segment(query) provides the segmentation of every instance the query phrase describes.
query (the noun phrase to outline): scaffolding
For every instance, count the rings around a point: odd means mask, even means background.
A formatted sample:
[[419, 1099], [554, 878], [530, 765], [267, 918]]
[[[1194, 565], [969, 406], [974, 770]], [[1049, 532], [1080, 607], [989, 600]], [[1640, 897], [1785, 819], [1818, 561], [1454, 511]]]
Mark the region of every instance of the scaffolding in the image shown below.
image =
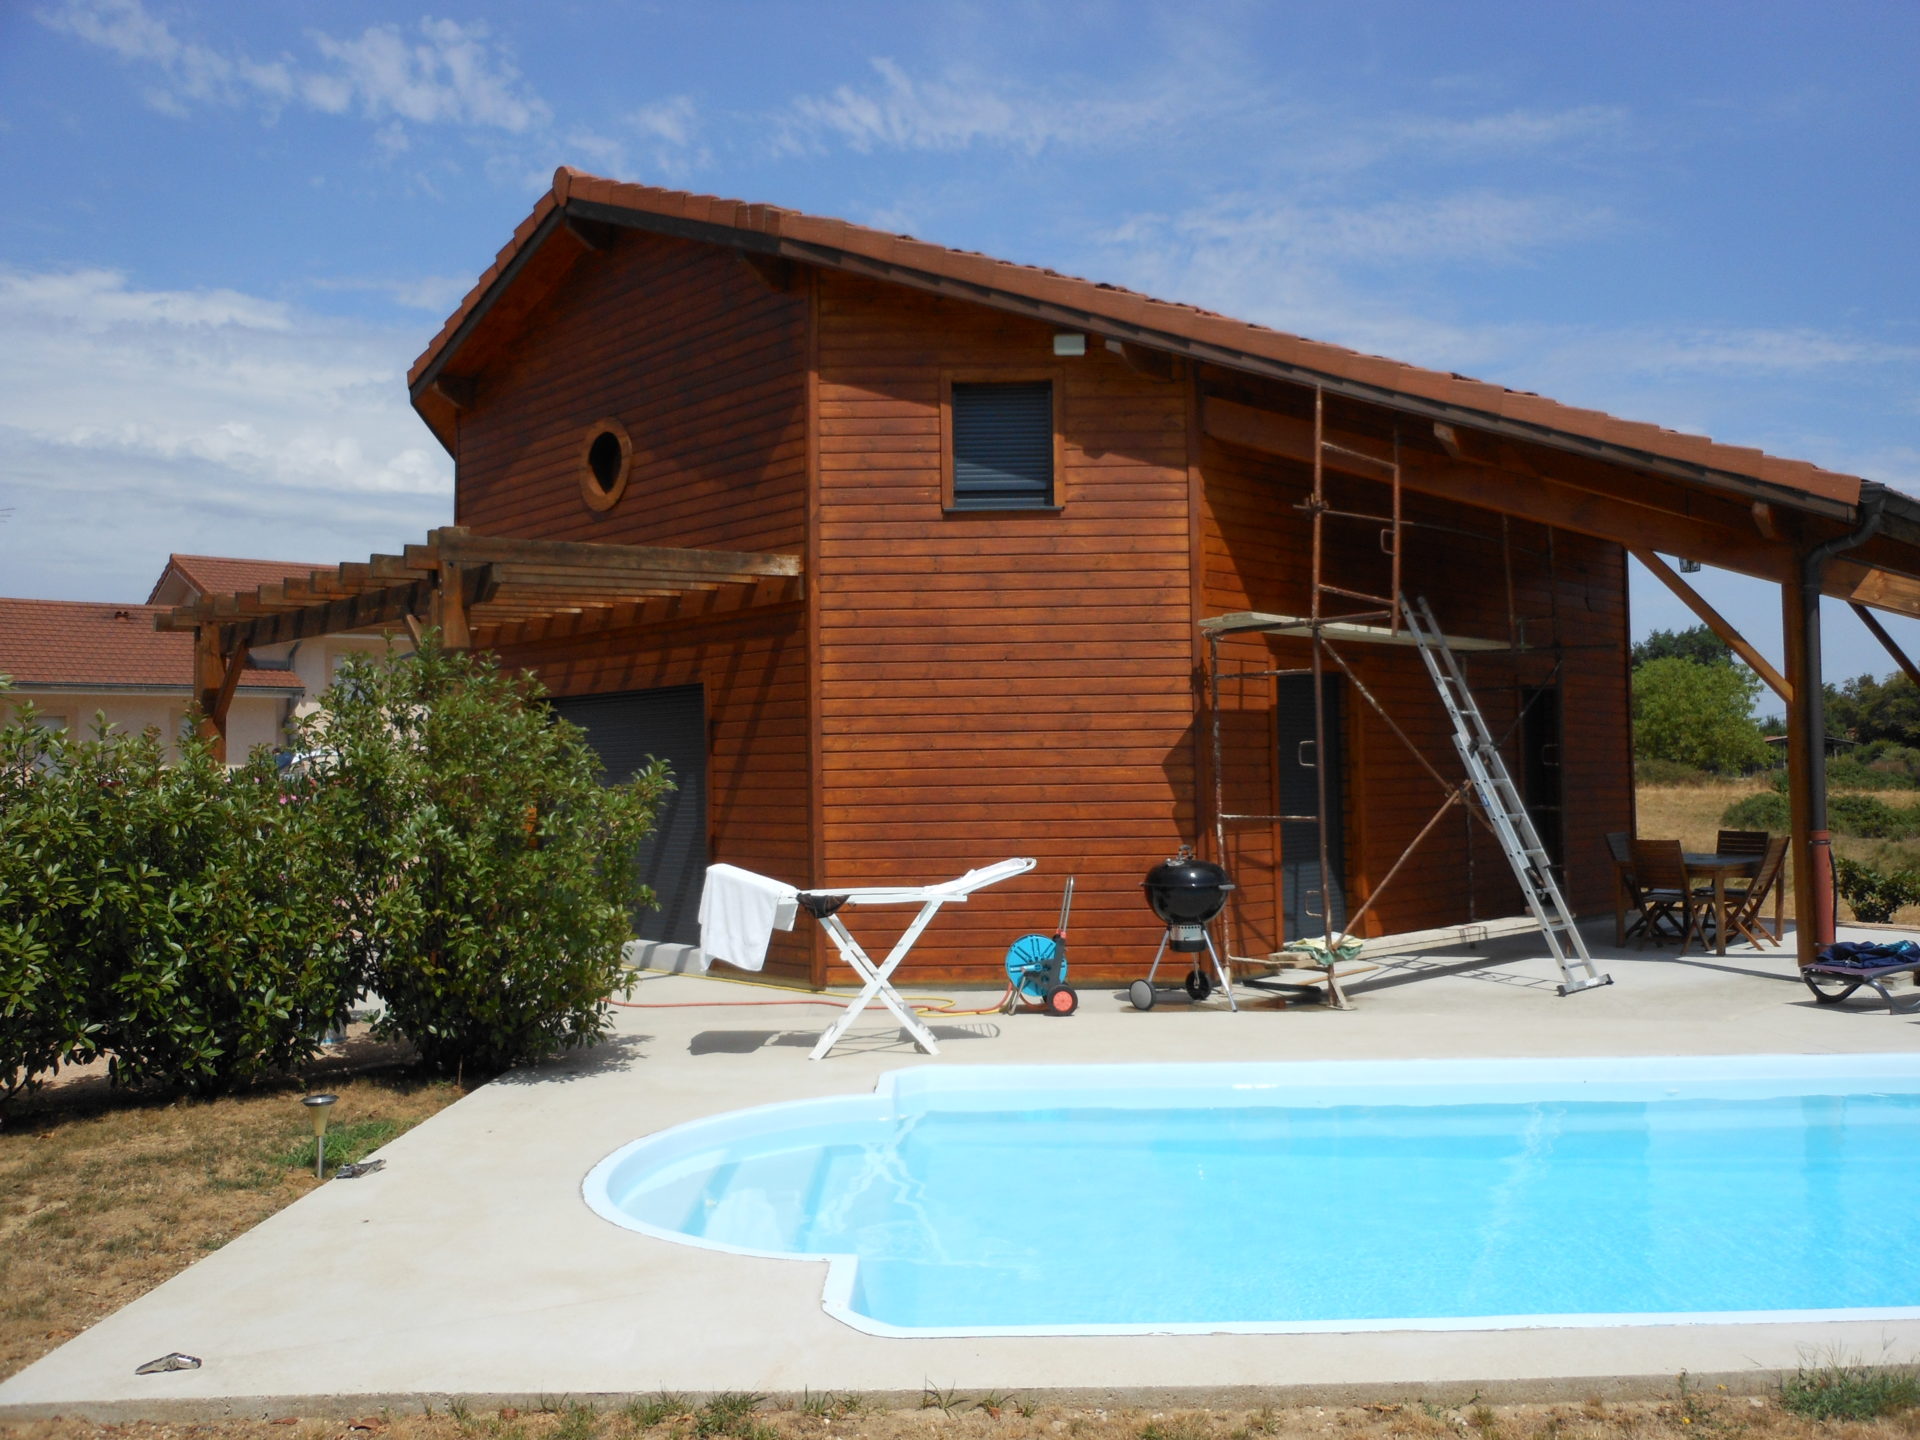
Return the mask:
[[[1444, 635], [1409, 625], [1403, 586], [1404, 541], [1409, 527], [1453, 531], [1486, 542], [1493, 537], [1406, 518], [1399, 429], [1395, 422], [1389, 459], [1327, 441], [1324, 390], [1313, 389], [1311, 491], [1296, 508], [1308, 516], [1311, 546], [1307, 614], [1299, 616], [1244, 612], [1202, 620], [1206, 642], [1215, 858], [1226, 862], [1230, 825], [1311, 823], [1315, 828], [1321, 911], [1301, 910], [1324, 923], [1319, 954], [1282, 951], [1262, 957], [1239, 953], [1233, 921], [1228, 919], [1228, 964], [1313, 972], [1335, 1008], [1351, 1008], [1341, 982], [1341, 946], [1448, 815], [1459, 807], [1467, 833], [1469, 920], [1474, 916], [1473, 828], [1477, 821], [1495, 835], [1528, 897], [1534, 923], [1544, 931], [1572, 989], [1587, 988], [1562, 956], [1557, 923], [1542, 908], [1541, 881], [1560, 915], [1566, 912], [1537, 834], [1523, 812], [1518, 827], [1527, 838], [1516, 840], [1510, 807], [1493, 799], [1511, 786], [1496, 750], [1520, 727], [1539, 694], [1558, 681], [1565, 661], [1551, 527], [1546, 532], [1550, 642], [1531, 644], [1526, 619], [1517, 613], [1511, 523], [1502, 515], [1499, 535], [1508, 631], [1506, 642]], [[1339, 674], [1442, 790], [1440, 804], [1351, 915], [1335, 918], [1330, 789], [1327, 687], [1332, 674]], [[1448, 780], [1348, 662], [1339, 646], [1356, 643], [1419, 647], [1431, 673], [1437, 673], [1429, 647], [1437, 642], [1456, 676], [1458, 655], [1548, 655], [1552, 662], [1547, 684], [1523, 701], [1517, 667], [1512, 673], [1516, 713], [1512, 727], [1496, 741], [1486, 734], [1475, 701], [1460, 681], [1473, 723], [1485, 737], [1499, 781], [1476, 786], [1476, 755], [1462, 751], [1467, 775]], [[1276, 770], [1271, 811], [1229, 811], [1222, 730], [1222, 639], [1251, 633], [1303, 637], [1310, 642], [1306, 667], [1238, 669], [1233, 678], [1276, 686], [1282, 678], [1311, 676], [1315, 811], [1285, 814]], [[1328, 526], [1334, 522], [1375, 527], [1388, 570], [1385, 594], [1335, 583], [1328, 576]], [[1328, 497], [1328, 460], [1347, 473], [1387, 485], [1385, 513], [1339, 507]], [[1439, 690], [1459, 734], [1466, 728], [1444, 684]], [[1276, 881], [1284, 861], [1278, 828], [1272, 838]], [[1575, 930], [1570, 937], [1589, 976], [1593, 970]], [[1275, 919], [1284, 945], [1284, 902], [1277, 894]]]

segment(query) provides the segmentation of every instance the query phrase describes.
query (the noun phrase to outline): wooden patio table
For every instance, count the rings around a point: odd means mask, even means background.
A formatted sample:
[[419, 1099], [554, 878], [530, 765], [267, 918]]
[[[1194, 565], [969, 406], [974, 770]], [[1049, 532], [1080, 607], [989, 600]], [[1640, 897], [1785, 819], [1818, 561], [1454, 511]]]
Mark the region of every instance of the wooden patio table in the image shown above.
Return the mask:
[[[1762, 856], [1754, 854], [1724, 854], [1697, 852], [1685, 852], [1683, 858], [1689, 878], [1711, 879], [1714, 889], [1714, 910], [1716, 925], [1715, 953], [1723, 956], [1726, 952], [1726, 882], [1729, 878], [1752, 877], [1757, 874]], [[1628, 897], [1624, 876], [1632, 867], [1632, 860], [1615, 860], [1614, 866], [1619, 883], [1616, 884], [1616, 943], [1624, 943]], [[1781, 904], [1776, 890], [1775, 931], [1777, 937], [1782, 925]]]
[[1726, 918], [1726, 881], [1730, 878], [1756, 876], [1763, 856], [1752, 854], [1689, 853], [1683, 856], [1690, 880], [1694, 878], [1710, 879], [1713, 885], [1716, 928], [1715, 954], [1724, 956], [1726, 952], [1727, 931]]

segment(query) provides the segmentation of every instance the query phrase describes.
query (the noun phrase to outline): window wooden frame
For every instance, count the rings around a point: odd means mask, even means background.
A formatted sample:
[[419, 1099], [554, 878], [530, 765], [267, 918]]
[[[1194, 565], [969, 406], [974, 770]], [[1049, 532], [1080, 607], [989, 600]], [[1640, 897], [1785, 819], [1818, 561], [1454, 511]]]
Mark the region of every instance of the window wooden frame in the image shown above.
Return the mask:
[[[628, 432], [619, 420], [610, 417], [598, 420], [587, 428], [581, 442], [578, 457], [579, 480], [583, 501], [594, 512], [607, 512], [617, 504], [627, 487], [632, 468], [633, 446]], [[620, 450], [619, 470], [612, 484], [603, 490], [592, 468], [591, 451], [602, 434], [612, 434], [618, 443]]]
[[[1064, 511], [1067, 499], [1063, 423], [1064, 372], [1060, 366], [1020, 367], [945, 370], [941, 372], [939, 406], [941, 503], [944, 514], [953, 517], [986, 516], [1053, 515]], [[954, 487], [954, 434], [952, 394], [955, 384], [1015, 384], [1043, 382], [1051, 385], [1052, 476], [1050, 489], [1052, 503], [1046, 505], [956, 506]]]

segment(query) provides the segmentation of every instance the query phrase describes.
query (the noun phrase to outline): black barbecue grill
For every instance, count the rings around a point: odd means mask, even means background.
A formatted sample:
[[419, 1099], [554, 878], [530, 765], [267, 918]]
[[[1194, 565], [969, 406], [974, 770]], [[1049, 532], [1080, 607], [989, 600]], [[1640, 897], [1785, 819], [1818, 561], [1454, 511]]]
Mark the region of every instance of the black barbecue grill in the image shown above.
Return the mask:
[[1211, 957], [1213, 976], [1197, 960], [1183, 981], [1186, 993], [1195, 1002], [1206, 1000], [1213, 991], [1216, 977], [1232, 1008], [1237, 1010], [1225, 967], [1205, 927], [1223, 910], [1234, 885], [1223, 866], [1195, 857], [1190, 847], [1182, 846], [1179, 853], [1152, 868], [1141, 885], [1152, 911], [1166, 927], [1148, 977], [1131, 983], [1129, 1000], [1139, 1011], [1153, 1008], [1157, 994], [1154, 982], [1160, 962], [1167, 951], [1197, 956], [1204, 953]]

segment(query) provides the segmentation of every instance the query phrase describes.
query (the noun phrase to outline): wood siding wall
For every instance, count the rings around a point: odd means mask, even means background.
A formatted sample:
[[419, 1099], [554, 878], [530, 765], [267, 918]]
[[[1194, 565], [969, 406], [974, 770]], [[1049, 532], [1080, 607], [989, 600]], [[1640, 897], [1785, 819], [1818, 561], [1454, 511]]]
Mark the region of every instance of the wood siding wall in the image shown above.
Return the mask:
[[[535, 538], [803, 553], [805, 543], [808, 304], [805, 288], [773, 289], [733, 253], [698, 244], [629, 232], [609, 250], [584, 255], [525, 325], [508, 355], [490, 366], [460, 427], [455, 517], [478, 533]], [[712, 859], [807, 883], [811, 865], [805, 613], [797, 604], [753, 617], [632, 630], [508, 651], [504, 663], [535, 670], [556, 695], [586, 695], [696, 683], [705, 685], [709, 731], [709, 853]], [[628, 489], [612, 509], [598, 513], [583, 501], [579, 477], [587, 428], [603, 418], [619, 419], [634, 441]], [[813, 927], [805, 922], [792, 935], [777, 935], [768, 967], [803, 980], [812, 974]]]
[[[1009, 943], [1022, 933], [1052, 930], [1065, 877], [1078, 876], [1069, 947], [1076, 977], [1143, 974], [1160, 933], [1138, 890], [1146, 869], [1193, 835], [1193, 718], [1186, 386], [1142, 377], [1093, 339], [1086, 357], [1054, 358], [1050, 327], [965, 304], [825, 273], [818, 280], [818, 601], [824, 876], [829, 884], [933, 881], [1010, 855], [1036, 856], [1037, 871], [942, 913], [917, 944], [907, 972], [919, 980], [997, 981]], [[941, 378], [951, 372], [1054, 375], [1063, 440], [1058, 512], [942, 513]], [[904, 912], [859, 912], [852, 927], [876, 954], [906, 920]]]
[[[1612, 881], [1602, 836], [1631, 826], [1630, 724], [1622, 661], [1627, 638], [1625, 557], [1620, 547], [1408, 493], [1405, 506], [1403, 590], [1428, 599], [1442, 628], [1451, 634], [1522, 640], [1540, 650], [1519, 658], [1487, 656], [1467, 660], [1470, 681], [1496, 735], [1515, 725], [1521, 687], [1551, 682], [1558, 656], [1564, 727], [1560, 750], [1568, 900], [1578, 913], [1602, 913], [1612, 904]], [[1203, 603], [1207, 615], [1246, 609], [1291, 615], [1308, 613], [1312, 528], [1298, 507], [1312, 488], [1308, 467], [1208, 440], [1201, 449]], [[1351, 686], [1346, 697], [1346, 823], [1350, 911], [1363, 903], [1445, 796], [1441, 785]], [[1458, 814], [1444, 819], [1361, 923], [1364, 934], [1379, 935], [1523, 913], [1524, 903], [1503, 856], [1484, 827]], [[1255, 672], [1308, 665], [1306, 641], [1247, 637], [1222, 644], [1226, 810], [1270, 814], [1274, 779], [1271, 682]], [[1461, 776], [1443, 709], [1415, 651], [1350, 643], [1335, 648], [1444, 778]], [[1231, 916], [1237, 953], [1262, 956], [1278, 945], [1275, 826], [1246, 824], [1231, 827], [1226, 860], [1240, 884]], [[1391, 582], [1377, 522], [1328, 519], [1324, 578], [1353, 589], [1383, 595]], [[1389, 507], [1386, 485], [1335, 478], [1329, 496], [1339, 509], [1380, 515]], [[1363, 609], [1360, 601], [1332, 601], [1327, 609]], [[1237, 385], [1239, 397], [1256, 402], [1261, 395]], [[1509, 761], [1519, 775], [1517, 748], [1508, 746]]]

